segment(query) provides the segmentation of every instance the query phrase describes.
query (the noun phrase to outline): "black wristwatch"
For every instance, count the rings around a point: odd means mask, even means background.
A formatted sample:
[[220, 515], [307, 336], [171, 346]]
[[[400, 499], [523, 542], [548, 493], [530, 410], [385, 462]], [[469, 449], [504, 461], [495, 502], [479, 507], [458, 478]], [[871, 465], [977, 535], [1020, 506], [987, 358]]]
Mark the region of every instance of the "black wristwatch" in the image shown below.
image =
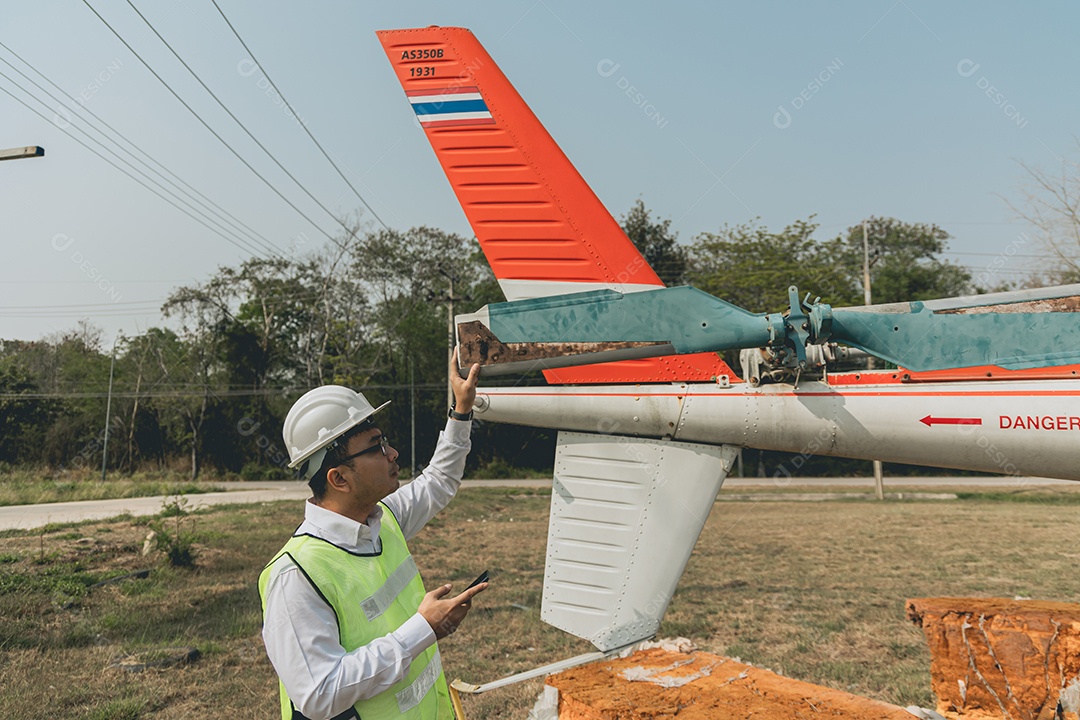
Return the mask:
[[456, 411], [453, 407], [450, 407], [448, 413], [448, 418], [449, 418], [461, 421], [471, 421], [473, 418], [473, 411], [466, 413], [460, 413]]

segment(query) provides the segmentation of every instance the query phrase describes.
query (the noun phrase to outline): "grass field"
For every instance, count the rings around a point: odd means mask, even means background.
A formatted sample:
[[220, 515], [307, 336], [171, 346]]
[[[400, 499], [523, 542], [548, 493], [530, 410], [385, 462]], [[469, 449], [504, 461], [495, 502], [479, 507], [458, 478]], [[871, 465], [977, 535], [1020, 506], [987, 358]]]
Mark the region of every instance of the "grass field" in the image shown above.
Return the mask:
[[[1048, 496], [1019, 503], [1003, 495], [939, 502], [725, 502], [716, 504], [659, 634], [690, 637], [703, 649], [725, 654], [795, 677], [902, 705], [929, 705], [929, 658], [921, 633], [905, 620], [905, 598], [935, 595], [1022, 596], [1076, 602], [1080, 597], [1080, 578], [1075, 571], [1080, 535], [1080, 507]], [[302, 506], [294, 502], [220, 508], [193, 516], [198, 552], [195, 570], [165, 568], [156, 557], [141, 555], [147, 520], [122, 519], [0, 536], [0, 716], [122, 720], [145, 718], [275, 718], [276, 681], [261, 646], [257, 575], [302, 518]], [[428, 586], [451, 580], [460, 586], [488, 567], [493, 582], [459, 632], [441, 643], [447, 675], [479, 683], [590, 650], [590, 645], [540, 623], [539, 611], [548, 507], [547, 493], [504, 489], [465, 490], [411, 545]], [[465, 700], [469, 718], [523, 718], [540, 690], [538, 680]], [[114, 660], [137, 653], [179, 646], [199, 648], [203, 656], [191, 665], [133, 673], [109, 666]], [[93, 584], [143, 568], [152, 569], [147, 578]]]
[[0, 481], [0, 506], [122, 498], [143, 497], [212, 492], [221, 489], [211, 481], [188, 482], [178, 474], [169, 472], [155, 473], [138, 473], [133, 475], [110, 478], [102, 483], [99, 474], [85, 471], [68, 473], [59, 477], [51, 477], [46, 474], [27, 470], [18, 470], [2, 474]]

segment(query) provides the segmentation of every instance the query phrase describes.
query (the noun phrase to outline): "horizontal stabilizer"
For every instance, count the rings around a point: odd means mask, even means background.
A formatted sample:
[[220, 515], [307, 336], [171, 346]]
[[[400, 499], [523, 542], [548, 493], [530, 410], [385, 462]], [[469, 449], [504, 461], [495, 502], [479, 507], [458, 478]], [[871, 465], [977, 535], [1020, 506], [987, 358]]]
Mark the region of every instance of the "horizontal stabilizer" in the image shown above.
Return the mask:
[[545, 622], [594, 643], [602, 652], [654, 636], [723, 482], [737, 454], [736, 447], [560, 431], [557, 445], [541, 617]]

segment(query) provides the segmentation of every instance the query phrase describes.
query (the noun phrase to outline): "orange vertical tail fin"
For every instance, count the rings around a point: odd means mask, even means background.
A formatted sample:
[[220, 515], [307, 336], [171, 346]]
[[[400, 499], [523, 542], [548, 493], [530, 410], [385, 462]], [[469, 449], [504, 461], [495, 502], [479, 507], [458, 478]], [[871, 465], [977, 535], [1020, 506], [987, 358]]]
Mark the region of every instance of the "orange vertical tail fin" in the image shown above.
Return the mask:
[[[471, 32], [464, 28], [434, 27], [377, 32], [412, 107], [431, 144], [508, 301], [606, 288], [626, 293], [664, 286], [661, 281]], [[615, 382], [650, 382], [705, 379], [733, 374], [714, 352], [675, 357], [638, 360], [545, 371], [546, 378], [552, 383]]]

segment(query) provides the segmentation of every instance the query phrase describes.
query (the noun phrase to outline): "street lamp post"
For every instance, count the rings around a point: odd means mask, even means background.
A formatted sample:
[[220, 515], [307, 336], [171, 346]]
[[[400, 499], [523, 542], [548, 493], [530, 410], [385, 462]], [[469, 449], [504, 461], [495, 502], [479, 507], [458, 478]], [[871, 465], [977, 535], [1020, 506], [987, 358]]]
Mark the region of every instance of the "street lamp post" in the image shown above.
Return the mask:
[[43, 157], [45, 154], [44, 148], [37, 146], [28, 146], [24, 147], [5, 149], [0, 150], [0, 161], [20, 159], [36, 157]]

